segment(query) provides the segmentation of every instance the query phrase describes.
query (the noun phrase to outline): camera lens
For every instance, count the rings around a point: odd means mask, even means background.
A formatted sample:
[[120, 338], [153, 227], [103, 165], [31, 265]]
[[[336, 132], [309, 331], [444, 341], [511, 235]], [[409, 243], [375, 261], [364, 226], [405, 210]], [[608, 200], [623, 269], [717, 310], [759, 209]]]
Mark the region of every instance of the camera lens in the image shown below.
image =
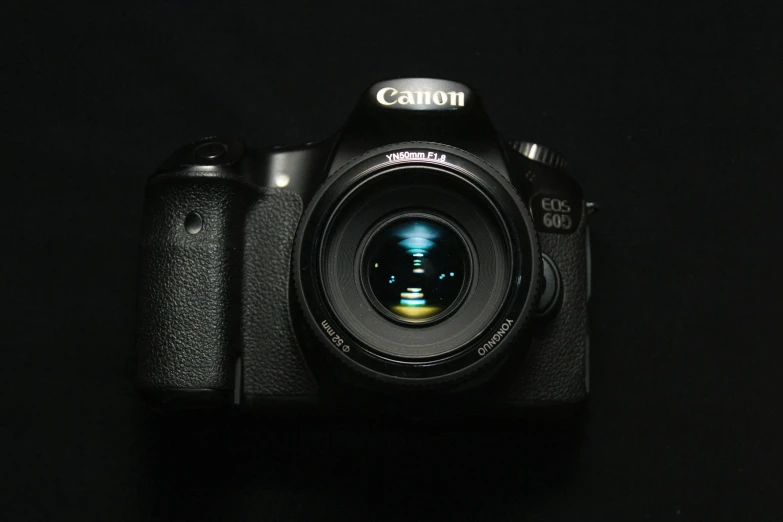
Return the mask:
[[313, 197], [302, 219], [294, 254], [295, 287], [307, 322], [326, 349], [363, 376], [394, 385], [439, 386], [461, 381], [467, 376], [500, 361], [519, 348], [511, 339], [523, 328], [537, 300], [540, 256], [528, 210], [507, 180], [465, 153], [442, 146], [448, 160], [427, 161], [432, 145], [411, 145], [403, 153], [416, 161], [397, 161], [394, 148], [372, 152], [331, 176]]
[[344, 326], [361, 344], [380, 357], [418, 361], [447, 357], [460, 351], [497, 316], [513, 283], [513, 252], [507, 242], [501, 216], [490, 207], [473, 185], [445, 170], [419, 167], [390, 170], [363, 183], [349, 194], [344, 194], [320, 238], [319, 270], [324, 299]]
[[427, 324], [446, 317], [459, 306], [469, 285], [471, 264], [469, 251], [462, 234], [452, 225], [434, 216], [405, 214], [384, 221], [369, 233], [363, 261], [363, 282], [373, 304], [384, 315], [404, 323]]

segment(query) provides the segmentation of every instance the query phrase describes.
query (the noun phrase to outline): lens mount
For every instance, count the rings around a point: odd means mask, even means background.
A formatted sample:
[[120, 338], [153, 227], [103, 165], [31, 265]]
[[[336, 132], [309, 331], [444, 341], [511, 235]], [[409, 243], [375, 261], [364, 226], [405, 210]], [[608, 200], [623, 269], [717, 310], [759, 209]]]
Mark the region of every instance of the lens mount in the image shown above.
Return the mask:
[[468, 153], [445, 145], [415, 142], [398, 144], [371, 151], [344, 166], [325, 181], [306, 209], [296, 239], [293, 262], [293, 278], [305, 320], [329, 352], [361, 374], [389, 384], [439, 386], [462, 379], [504, 358], [512, 349], [525, 349], [511, 339], [523, 329], [537, 302], [540, 256], [531, 217], [511, 184], [487, 164]]

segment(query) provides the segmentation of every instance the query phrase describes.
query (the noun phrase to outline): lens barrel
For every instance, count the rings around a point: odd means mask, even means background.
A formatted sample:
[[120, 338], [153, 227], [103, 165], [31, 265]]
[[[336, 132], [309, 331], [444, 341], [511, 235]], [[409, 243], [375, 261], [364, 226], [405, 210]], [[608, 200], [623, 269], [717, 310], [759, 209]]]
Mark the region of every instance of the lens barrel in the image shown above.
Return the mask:
[[537, 300], [540, 256], [530, 215], [511, 184], [489, 166], [464, 151], [441, 145], [410, 142], [372, 151], [330, 176], [307, 207], [297, 236], [293, 262], [293, 276], [304, 319], [328, 350], [360, 374], [394, 385], [438, 386], [461, 380], [500, 360], [512, 349], [524, 349], [511, 341], [524, 327]]

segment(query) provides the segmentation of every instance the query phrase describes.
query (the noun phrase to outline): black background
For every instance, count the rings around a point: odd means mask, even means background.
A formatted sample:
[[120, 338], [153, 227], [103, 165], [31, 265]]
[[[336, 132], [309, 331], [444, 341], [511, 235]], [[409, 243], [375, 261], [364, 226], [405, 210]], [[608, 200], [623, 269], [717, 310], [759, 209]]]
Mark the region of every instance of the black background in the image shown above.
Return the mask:
[[[629, 2], [617, 0], [563, 5], [547, 1], [443, 6], [381, 2], [346, 8], [258, 2], [248, 6], [143, 2], [20, 4], [5, 7], [2, 225], [2, 390], [0, 519], [5, 520], [404, 520], [783, 520], [780, 305], [781, 74], [780, 9], [776, 2]], [[405, 75], [447, 77], [476, 87], [499, 130], [507, 136], [532, 139], [565, 151], [575, 176], [603, 209], [594, 221], [593, 392], [583, 429], [572, 432], [544, 426], [419, 426], [364, 423], [247, 423], [224, 419], [155, 421], [137, 403], [125, 374], [132, 343], [136, 262], [144, 179], [156, 164], [182, 143], [210, 134], [238, 134], [251, 144], [290, 144], [324, 137], [338, 128], [365, 87], [378, 79]]]

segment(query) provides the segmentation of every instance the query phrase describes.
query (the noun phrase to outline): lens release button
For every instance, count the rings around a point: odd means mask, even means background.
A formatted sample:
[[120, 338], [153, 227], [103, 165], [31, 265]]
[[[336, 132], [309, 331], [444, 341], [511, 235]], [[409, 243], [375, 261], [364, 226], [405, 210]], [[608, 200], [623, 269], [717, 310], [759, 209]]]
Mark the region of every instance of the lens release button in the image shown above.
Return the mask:
[[542, 253], [542, 261], [544, 281], [545, 287], [539, 301], [537, 316], [542, 317], [548, 317], [554, 315], [559, 307], [561, 299], [562, 287], [560, 274], [554, 262], [546, 255]]

